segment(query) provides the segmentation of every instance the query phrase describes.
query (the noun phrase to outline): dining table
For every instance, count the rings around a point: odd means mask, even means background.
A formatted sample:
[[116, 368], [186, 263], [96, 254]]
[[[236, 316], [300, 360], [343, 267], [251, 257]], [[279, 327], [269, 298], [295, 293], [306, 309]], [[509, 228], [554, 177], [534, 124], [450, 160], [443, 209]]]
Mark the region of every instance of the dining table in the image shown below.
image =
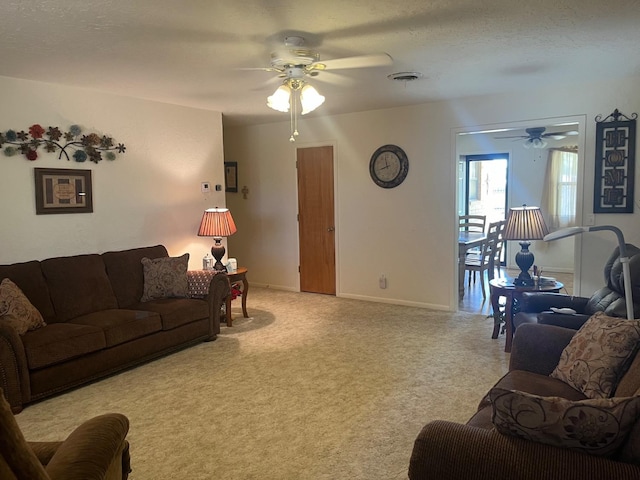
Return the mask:
[[458, 270], [459, 268], [458, 275], [459, 297], [460, 301], [464, 298], [465, 288], [464, 284], [465, 274], [465, 261], [467, 252], [471, 249], [482, 245], [487, 240], [487, 236], [486, 232], [478, 232], [462, 230], [459, 232], [458, 247]]

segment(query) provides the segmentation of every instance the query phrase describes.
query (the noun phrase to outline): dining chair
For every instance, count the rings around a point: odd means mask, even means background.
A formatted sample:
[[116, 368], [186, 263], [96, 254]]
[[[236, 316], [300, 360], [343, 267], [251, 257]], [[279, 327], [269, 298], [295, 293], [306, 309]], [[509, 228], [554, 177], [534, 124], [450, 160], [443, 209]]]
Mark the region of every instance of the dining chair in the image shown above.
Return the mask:
[[502, 253], [504, 245], [504, 229], [506, 224], [506, 220], [502, 220], [490, 223], [488, 228], [488, 232], [497, 231], [497, 239], [493, 247], [493, 254], [491, 258], [492, 266], [492, 273], [489, 277], [490, 281], [494, 276], [493, 271], [497, 272], [497, 275], [500, 276], [501, 271]]
[[[473, 214], [475, 215], [463, 215], [459, 216], [459, 231], [480, 232], [484, 232], [486, 225], [486, 215]], [[471, 254], [476, 255], [480, 254], [480, 248], [476, 247], [467, 250], [467, 255]]]
[[482, 295], [486, 300], [486, 291], [484, 277], [484, 272], [487, 272], [487, 277], [489, 281], [494, 277], [495, 259], [499, 246], [501, 233], [500, 226], [500, 222], [495, 222], [490, 224], [487, 234], [487, 238], [480, 247], [479, 253], [471, 253], [466, 256], [465, 261], [465, 271], [468, 272], [468, 284], [470, 287], [472, 279], [476, 282], [476, 274], [477, 272], [481, 282]]

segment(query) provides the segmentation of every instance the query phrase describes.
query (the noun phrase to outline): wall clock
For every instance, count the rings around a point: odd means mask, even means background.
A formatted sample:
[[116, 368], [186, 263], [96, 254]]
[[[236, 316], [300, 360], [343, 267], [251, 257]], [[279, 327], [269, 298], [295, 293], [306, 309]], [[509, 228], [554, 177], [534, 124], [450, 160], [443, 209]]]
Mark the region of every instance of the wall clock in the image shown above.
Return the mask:
[[408, 158], [406, 154], [400, 147], [393, 145], [384, 145], [376, 150], [372, 156], [370, 162], [369, 169], [372, 180], [379, 186], [383, 188], [392, 188], [401, 184], [405, 179], [407, 175], [409, 167]]

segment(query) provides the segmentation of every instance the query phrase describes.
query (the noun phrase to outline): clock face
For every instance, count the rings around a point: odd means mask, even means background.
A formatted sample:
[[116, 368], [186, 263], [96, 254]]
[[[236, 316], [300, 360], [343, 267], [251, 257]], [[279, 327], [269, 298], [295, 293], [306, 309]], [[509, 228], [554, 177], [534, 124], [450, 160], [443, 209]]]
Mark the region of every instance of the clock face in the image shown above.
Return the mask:
[[378, 185], [384, 188], [392, 188], [403, 182], [408, 172], [408, 159], [405, 153], [401, 148], [394, 145], [386, 145], [376, 150], [370, 160], [370, 174], [374, 182]]

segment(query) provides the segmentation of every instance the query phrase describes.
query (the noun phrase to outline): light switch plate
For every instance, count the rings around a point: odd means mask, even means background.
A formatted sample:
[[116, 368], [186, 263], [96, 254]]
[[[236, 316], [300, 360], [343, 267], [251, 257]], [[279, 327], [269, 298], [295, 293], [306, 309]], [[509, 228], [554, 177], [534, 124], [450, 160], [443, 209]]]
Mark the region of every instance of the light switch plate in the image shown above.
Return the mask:
[[201, 191], [202, 193], [206, 193], [210, 192], [210, 183], [208, 182], [202, 182], [201, 185]]

